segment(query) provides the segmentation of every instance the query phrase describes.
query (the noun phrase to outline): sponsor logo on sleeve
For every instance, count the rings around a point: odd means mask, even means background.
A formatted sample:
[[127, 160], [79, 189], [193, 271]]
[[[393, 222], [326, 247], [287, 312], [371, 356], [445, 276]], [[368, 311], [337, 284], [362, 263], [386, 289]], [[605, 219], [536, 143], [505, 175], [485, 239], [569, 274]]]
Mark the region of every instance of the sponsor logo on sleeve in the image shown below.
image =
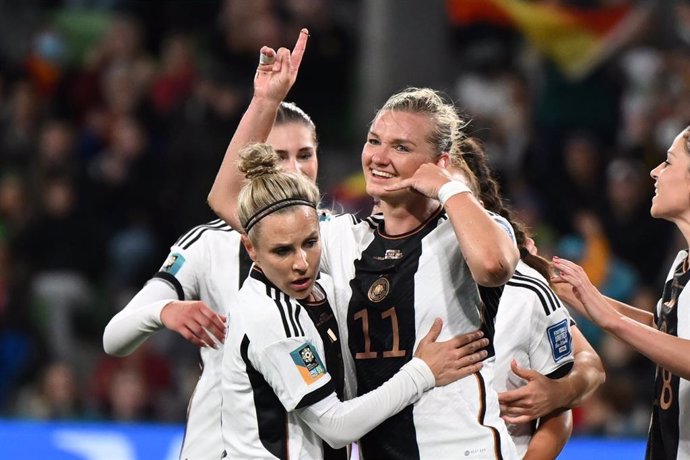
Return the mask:
[[177, 253], [171, 253], [166, 260], [160, 270], [160, 271], [168, 273], [175, 276], [185, 262], [185, 258], [181, 254]]
[[305, 383], [312, 384], [320, 378], [327, 372], [320, 358], [313, 345], [307, 342], [291, 352], [289, 352], [297, 368]]
[[557, 362], [568, 356], [572, 353], [572, 338], [568, 326], [568, 320], [565, 319], [547, 328], [547, 334], [551, 348], [554, 360]]

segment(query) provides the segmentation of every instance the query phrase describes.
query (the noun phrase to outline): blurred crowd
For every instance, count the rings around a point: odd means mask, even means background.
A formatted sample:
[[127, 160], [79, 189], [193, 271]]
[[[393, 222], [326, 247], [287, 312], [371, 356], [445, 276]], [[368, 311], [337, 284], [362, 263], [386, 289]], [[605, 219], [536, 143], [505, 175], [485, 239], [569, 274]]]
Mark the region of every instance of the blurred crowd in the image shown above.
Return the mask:
[[[331, 145], [357, 153], [361, 142], [353, 138], [351, 125], [358, 59], [358, 0], [226, 0], [189, 2], [71, 1], [0, 2], [0, 163], [0, 416], [42, 419], [95, 419], [181, 422], [199, 370], [196, 349], [171, 333], [160, 334], [126, 359], [105, 356], [100, 339], [106, 323], [162, 264], [169, 246], [188, 228], [215, 218], [206, 205], [206, 197], [227, 144], [251, 93], [251, 80], [261, 45], [291, 45], [300, 27], [307, 26], [313, 36], [296, 86], [289, 96], [317, 121], [323, 163]], [[681, 21], [690, 19], [690, 4], [680, 0], [667, 5], [675, 14], [649, 14], [610, 57], [579, 78], [569, 78], [515, 29], [493, 24], [446, 24], [455, 64], [447, 91], [471, 119], [470, 132], [483, 140], [509, 202], [533, 232], [542, 256], [557, 254], [579, 262], [604, 294], [650, 310], [657, 300], [669, 265], [680, 243], [670, 224], [648, 216], [653, 184], [648, 171], [662, 161], [674, 135], [690, 122], [690, 38]], [[590, 401], [576, 411], [576, 434], [639, 436], [647, 432], [655, 368], [644, 358], [576, 316], [579, 325], [606, 362], [607, 381]], [[635, 2], [593, 1], [556, 2], [592, 7]], [[321, 184], [336, 184], [338, 178], [320, 178]], [[359, 169], [355, 154], [352, 171]]]

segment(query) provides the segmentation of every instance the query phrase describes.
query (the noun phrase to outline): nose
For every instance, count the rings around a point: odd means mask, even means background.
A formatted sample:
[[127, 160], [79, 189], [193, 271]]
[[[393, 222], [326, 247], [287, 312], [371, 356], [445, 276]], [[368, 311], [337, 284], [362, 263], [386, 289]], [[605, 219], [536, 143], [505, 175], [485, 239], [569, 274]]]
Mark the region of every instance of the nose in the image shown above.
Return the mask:
[[660, 169], [663, 163], [662, 163], [650, 171], [650, 177], [655, 180], [657, 180], [659, 172]]
[[283, 159], [281, 166], [284, 171], [301, 173], [301, 168], [296, 158], [288, 158], [284, 160]]
[[380, 145], [373, 149], [371, 156], [371, 162], [375, 164], [388, 164], [388, 149], [384, 146]]
[[308, 269], [309, 265], [306, 252], [303, 250], [298, 250], [293, 260], [293, 270], [299, 273], [304, 273]]

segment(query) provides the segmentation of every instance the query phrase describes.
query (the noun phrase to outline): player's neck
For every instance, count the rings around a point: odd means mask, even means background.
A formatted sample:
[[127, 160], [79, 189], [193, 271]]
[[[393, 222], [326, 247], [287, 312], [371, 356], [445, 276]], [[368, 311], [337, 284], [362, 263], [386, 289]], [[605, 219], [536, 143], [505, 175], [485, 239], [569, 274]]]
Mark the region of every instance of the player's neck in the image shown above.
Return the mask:
[[390, 236], [399, 235], [410, 232], [416, 229], [425, 222], [437, 211], [440, 205], [438, 201], [426, 198], [428, 199], [418, 200], [410, 202], [394, 204], [388, 203], [381, 203], [381, 209], [384, 215], [385, 229], [386, 234]]

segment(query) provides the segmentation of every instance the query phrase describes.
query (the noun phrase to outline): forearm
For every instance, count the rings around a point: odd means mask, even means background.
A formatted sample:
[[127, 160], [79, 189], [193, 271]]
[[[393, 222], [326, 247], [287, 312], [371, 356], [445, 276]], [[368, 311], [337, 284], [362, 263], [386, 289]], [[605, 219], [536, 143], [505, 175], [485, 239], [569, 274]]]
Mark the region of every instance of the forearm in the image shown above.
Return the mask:
[[241, 149], [250, 143], [259, 142], [265, 142], [272, 128], [280, 102], [275, 100], [255, 96], [250, 103], [239, 124], [226, 150], [225, 155], [208, 196], [208, 202], [213, 211], [236, 230], [241, 231], [242, 229], [236, 215], [239, 193], [244, 182], [244, 177], [237, 167]]
[[684, 379], [690, 379], [690, 340], [671, 335], [623, 316], [620, 316], [606, 326], [607, 331], [634, 348], [661, 367]]
[[396, 414], [409, 405], [417, 401], [423, 393], [433, 387], [435, 383], [434, 375], [422, 359], [414, 358], [404, 365], [398, 373], [378, 388], [366, 394], [351, 400], [343, 402], [339, 401], [334, 394], [319, 402], [298, 411], [298, 415], [323, 439], [334, 448], [339, 448], [357, 440], [388, 418]]
[[568, 410], [555, 414], [540, 418], [539, 426], [531, 439], [524, 460], [533, 460], [555, 459], [562, 450], [570, 437], [572, 432], [572, 412]]
[[154, 280], [147, 283], [121, 311], [112, 318], [106, 327], [103, 334], [103, 346], [106, 353], [115, 356], [125, 356], [130, 354], [135, 350], [151, 335], [157, 331], [164, 328], [160, 318], [161, 311], [166, 304], [177, 299], [175, 290], [165, 283]]
[[558, 392], [563, 395], [562, 405], [558, 408], [573, 408], [581, 405], [605, 380], [605, 373], [601, 359], [577, 327], [573, 326], [571, 330], [574, 346], [574, 361], [572, 369], [568, 374], [557, 381], [562, 391]]
[[469, 193], [461, 193], [452, 196], [446, 201], [445, 208], [453, 227], [463, 254], [475, 281], [479, 284], [485, 286], [498, 286], [504, 284], [512, 275], [519, 259], [519, 251], [505, 230], [490, 217], [474, 196]]

